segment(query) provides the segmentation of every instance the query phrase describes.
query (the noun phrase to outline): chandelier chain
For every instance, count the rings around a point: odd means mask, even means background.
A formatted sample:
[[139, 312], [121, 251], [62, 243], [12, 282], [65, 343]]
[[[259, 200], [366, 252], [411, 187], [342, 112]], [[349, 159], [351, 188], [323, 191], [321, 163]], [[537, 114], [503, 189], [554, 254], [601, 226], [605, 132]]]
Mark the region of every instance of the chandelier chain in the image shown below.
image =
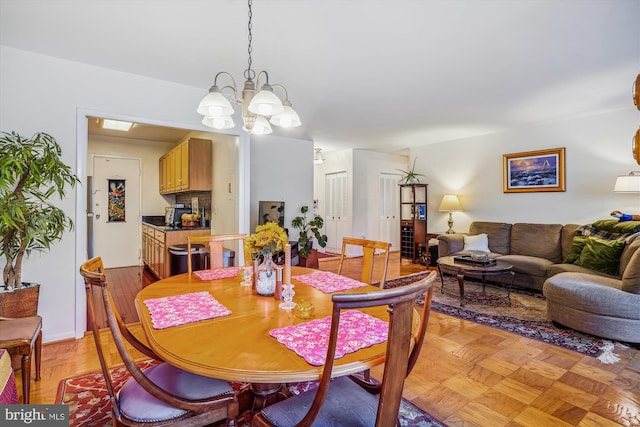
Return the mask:
[[248, 0], [248, 43], [248, 68], [245, 70], [244, 75], [245, 79], [252, 80], [255, 76], [255, 71], [251, 69], [252, 65], [252, 0]]

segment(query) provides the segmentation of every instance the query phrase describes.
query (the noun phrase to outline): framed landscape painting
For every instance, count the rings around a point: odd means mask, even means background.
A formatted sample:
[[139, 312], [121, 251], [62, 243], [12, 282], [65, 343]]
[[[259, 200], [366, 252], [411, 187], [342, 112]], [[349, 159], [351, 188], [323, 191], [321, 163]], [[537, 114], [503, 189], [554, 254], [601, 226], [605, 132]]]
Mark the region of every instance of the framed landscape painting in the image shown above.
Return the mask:
[[564, 168], [565, 162], [565, 147], [552, 149], [508, 154], [503, 155], [503, 184], [505, 193], [532, 192], [554, 192], [565, 191], [565, 172]]

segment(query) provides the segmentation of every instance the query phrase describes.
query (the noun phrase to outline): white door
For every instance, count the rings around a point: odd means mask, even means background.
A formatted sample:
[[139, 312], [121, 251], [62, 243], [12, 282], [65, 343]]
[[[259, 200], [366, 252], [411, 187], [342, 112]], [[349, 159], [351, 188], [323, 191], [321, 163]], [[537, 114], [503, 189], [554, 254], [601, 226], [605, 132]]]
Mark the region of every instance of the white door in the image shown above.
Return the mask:
[[104, 156], [95, 155], [93, 159], [93, 200], [94, 254], [102, 258], [105, 268], [109, 268], [140, 265], [141, 259], [141, 184], [141, 159]]
[[398, 183], [401, 178], [401, 174], [395, 174], [381, 173], [379, 176], [379, 222], [378, 224], [379, 240], [392, 243], [391, 251], [399, 250], [400, 246], [399, 192], [400, 190]]
[[342, 245], [342, 240], [349, 227], [347, 176], [346, 172], [325, 174], [326, 209], [325, 216], [325, 233], [327, 236], [327, 241], [326, 252], [340, 253]]

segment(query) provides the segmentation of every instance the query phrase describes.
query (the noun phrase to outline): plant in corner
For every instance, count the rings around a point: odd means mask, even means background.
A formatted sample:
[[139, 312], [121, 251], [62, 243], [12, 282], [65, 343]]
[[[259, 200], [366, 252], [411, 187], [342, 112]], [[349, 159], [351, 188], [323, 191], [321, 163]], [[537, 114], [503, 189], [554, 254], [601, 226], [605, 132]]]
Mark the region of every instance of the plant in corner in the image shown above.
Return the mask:
[[310, 221], [307, 216], [309, 209], [306, 205], [300, 208], [301, 215], [294, 217], [291, 223], [293, 227], [299, 230], [298, 245], [299, 254], [301, 258], [307, 258], [312, 250], [314, 237], [316, 239], [320, 247], [325, 247], [327, 243], [327, 236], [320, 233], [320, 229], [324, 226], [324, 221], [321, 216], [316, 214]]
[[0, 236], [1, 240], [0, 253], [6, 261], [3, 271], [3, 284], [6, 292], [21, 288], [25, 285], [22, 281], [22, 265], [24, 258], [34, 250], [43, 251], [49, 250], [52, 244], [61, 239], [65, 231], [73, 229], [73, 222], [61, 209], [52, 204], [51, 197], [57, 195], [61, 200], [66, 194], [66, 190], [75, 186], [80, 181], [68, 166], [61, 161], [62, 148], [50, 134], [38, 133], [29, 139], [14, 132], [2, 132], [0, 139]]
[[402, 184], [413, 184], [418, 183], [420, 182], [418, 176], [425, 176], [422, 174], [416, 173], [414, 172], [415, 168], [415, 163], [417, 159], [415, 156], [412, 168], [408, 171], [397, 169], [396, 170], [403, 172], [405, 175], [400, 180]]

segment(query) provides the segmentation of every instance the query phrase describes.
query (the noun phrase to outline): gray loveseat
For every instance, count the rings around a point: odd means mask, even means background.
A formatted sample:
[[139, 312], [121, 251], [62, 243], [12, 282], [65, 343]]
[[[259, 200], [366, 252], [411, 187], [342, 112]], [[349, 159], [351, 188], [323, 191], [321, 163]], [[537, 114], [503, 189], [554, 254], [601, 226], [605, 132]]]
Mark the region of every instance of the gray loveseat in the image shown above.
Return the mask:
[[514, 285], [543, 292], [547, 300], [548, 319], [577, 330], [606, 338], [636, 343], [640, 342], [640, 233], [610, 234], [610, 238], [618, 237], [624, 243], [615, 274], [608, 274], [583, 266], [564, 262], [575, 249], [574, 238], [578, 235], [590, 235], [594, 227], [576, 225], [481, 222], [472, 222], [468, 233], [439, 235], [439, 256], [479, 253], [475, 251], [464, 251], [464, 235], [475, 236], [485, 232], [488, 236], [489, 256], [509, 262], [516, 274]]

